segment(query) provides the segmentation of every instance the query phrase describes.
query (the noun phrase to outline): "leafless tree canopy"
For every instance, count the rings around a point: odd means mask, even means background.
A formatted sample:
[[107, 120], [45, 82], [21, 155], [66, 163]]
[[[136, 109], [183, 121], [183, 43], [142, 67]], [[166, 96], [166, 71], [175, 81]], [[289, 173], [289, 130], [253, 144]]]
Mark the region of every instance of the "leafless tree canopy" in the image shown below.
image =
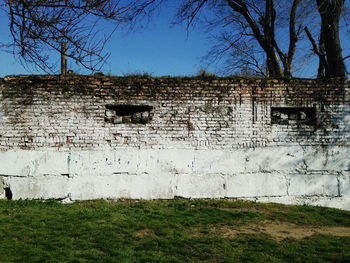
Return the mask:
[[92, 0], [67, 0], [63, 1], [59, 0], [5, 0], [2, 8], [8, 13], [10, 31], [13, 39], [12, 43], [4, 45], [16, 55], [20, 57], [22, 61], [32, 63], [36, 65], [46, 72], [53, 72], [57, 71], [49, 61], [49, 53], [53, 50], [60, 52], [61, 43], [66, 41], [67, 49], [67, 56], [88, 69], [94, 69], [107, 57], [102, 52], [103, 47], [109, 37], [98, 35], [98, 19], [108, 19], [120, 22], [129, 20], [127, 13], [132, 7], [130, 1]]
[[[177, 22], [185, 22], [188, 29], [194, 25], [204, 26], [212, 36], [213, 46], [206, 57], [210, 62], [225, 59], [228, 71], [235, 70], [254, 72], [252, 74], [264, 75], [272, 77], [288, 77], [292, 75], [295, 57], [301, 58], [306, 56], [311, 50], [320, 57], [319, 76], [336, 77], [344, 77], [346, 71], [339, 38], [339, 20], [341, 13], [345, 13], [346, 9], [345, 0], [265, 0], [261, 1], [249, 0], [181, 0], [177, 7]], [[305, 43], [298, 49], [299, 42], [310, 38], [315, 31], [320, 46], [316, 49], [314, 38], [312, 46], [306, 49]], [[136, 0], [137, 4], [141, 2], [147, 7], [166, 1]], [[344, 24], [349, 27], [349, 15], [344, 15]], [[310, 29], [308, 34], [302, 29], [306, 28]]]
[[245, 0], [223, 0], [219, 1], [192, 0], [185, 3], [179, 10], [178, 15], [180, 19], [186, 20], [188, 24], [192, 23], [199, 11], [205, 4], [209, 5], [214, 14], [208, 23], [209, 27], [219, 29], [219, 34], [213, 34], [213, 38], [218, 40], [209, 53], [208, 58], [214, 58], [226, 57], [228, 67], [244, 67], [254, 71], [258, 74], [267, 75], [274, 77], [290, 76], [292, 73], [293, 62], [298, 41], [302, 32], [302, 23], [306, 22], [307, 15], [309, 16], [310, 8], [305, 8], [307, 0], [267, 0], [263, 1]]
[[[291, 77], [296, 54], [301, 57], [306, 54], [305, 50], [298, 50], [298, 43], [304, 39], [310, 39], [312, 44], [311, 48], [320, 58], [322, 72], [332, 76], [344, 76], [346, 70], [342, 58], [339, 36], [339, 18], [341, 13], [346, 11], [345, 0], [183, 0], [179, 1], [165, 0], [4, 0], [2, 7], [8, 13], [10, 30], [14, 41], [7, 46], [24, 61], [33, 63], [45, 71], [56, 71], [48, 61], [49, 50], [60, 52], [61, 43], [66, 41], [67, 49], [67, 56], [89, 69], [94, 69], [107, 57], [101, 52], [110, 35], [102, 36], [99, 32], [98, 25], [99, 19], [108, 19], [116, 26], [123, 23], [132, 27], [145, 19], [150, 19], [156, 10], [161, 10], [160, 6], [168, 2], [177, 8], [176, 22], [186, 24], [188, 30], [195, 25], [199, 25], [209, 33], [214, 41], [213, 47], [206, 57], [211, 61], [222, 59], [226, 60], [227, 70], [237, 69], [260, 75], [264, 75], [272, 77]], [[344, 24], [349, 25], [348, 16], [344, 16]], [[310, 29], [308, 35], [303, 31], [306, 26]], [[317, 31], [318, 45], [314, 37]]]

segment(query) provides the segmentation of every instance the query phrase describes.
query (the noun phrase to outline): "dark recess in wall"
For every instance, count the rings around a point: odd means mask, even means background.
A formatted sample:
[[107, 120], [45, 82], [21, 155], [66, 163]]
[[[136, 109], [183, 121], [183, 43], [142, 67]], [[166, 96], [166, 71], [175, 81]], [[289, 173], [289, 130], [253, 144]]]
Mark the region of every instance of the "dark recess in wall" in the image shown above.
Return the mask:
[[151, 112], [153, 109], [153, 107], [149, 105], [136, 105], [124, 104], [110, 105], [106, 105], [105, 121], [116, 124], [124, 123], [141, 124], [146, 124], [150, 122], [152, 118]]
[[152, 106], [146, 105], [137, 105], [123, 104], [119, 104], [117, 105], [106, 105], [106, 109], [112, 110], [116, 112], [116, 115], [121, 116], [133, 115], [133, 114], [137, 113], [148, 112], [152, 110], [153, 108]]
[[10, 188], [9, 187], [5, 187], [7, 188], [4, 188], [5, 192], [5, 196], [7, 199], [8, 200], [12, 200], [12, 192]]
[[303, 124], [304, 125], [315, 125], [316, 121], [316, 108], [314, 107], [271, 107], [271, 124], [288, 125], [296, 124], [299, 125]]

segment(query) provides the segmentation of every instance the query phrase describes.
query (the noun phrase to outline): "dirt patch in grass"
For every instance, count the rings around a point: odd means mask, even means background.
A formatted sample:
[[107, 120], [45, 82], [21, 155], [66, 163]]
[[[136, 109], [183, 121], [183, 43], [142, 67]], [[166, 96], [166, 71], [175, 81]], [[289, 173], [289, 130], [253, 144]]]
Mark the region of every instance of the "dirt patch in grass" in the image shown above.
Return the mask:
[[233, 238], [243, 234], [266, 234], [274, 240], [279, 242], [283, 240], [288, 238], [292, 238], [297, 240], [301, 240], [318, 234], [335, 236], [336, 237], [343, 237], [350, 236], [350, 227], [345, 227], [337, 226], [333, 227], [329, 226], [321, 226], [299, 225], [291, 223], [274, 221], [265, 221], [258, 225], [254, 224], [252, 225], [230, 226], [215, 226], [207, 230], [200, 229], [198, 228], [191, 231], [195, 237], [210, 235], [208, 236], [213, 236], [225, 238]]
[[137, 237], [142, 238], [152, 236], [156, 235], [155, 234], [153, 230], [149, 229], [146, 228], [136, 232], [135, 235]]
[[298, 225], [292, 223], [282, 222], [268, 222], [268, 221], [259, 227], [259, 231], [263, 233], [267, 234], [277, 241], [280, 241], [287, 238], [293, 238], [299, 240], [318, 234], [328, 235], [335, 236], [339, 237], [350, 236], [350, 227], [340, 227], [320, 226]]

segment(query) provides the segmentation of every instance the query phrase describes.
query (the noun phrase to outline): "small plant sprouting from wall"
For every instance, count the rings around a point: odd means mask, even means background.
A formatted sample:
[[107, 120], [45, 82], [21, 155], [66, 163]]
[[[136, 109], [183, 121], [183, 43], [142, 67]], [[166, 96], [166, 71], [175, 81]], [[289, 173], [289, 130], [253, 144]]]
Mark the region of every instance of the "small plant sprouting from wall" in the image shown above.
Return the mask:
[[202, 78], [215, 78], [218, 76], [215, 73], [209, 72], [204, 69], [200, 69], [197, 74], [197, 77]]
[[149, 123], [152, 119], [153, 115], [151, 112], [153, 109], [153, 107], [149, 105], [140, 105], [120, 104], [115, 105], [106, 105], [105, 116], [105, 121], [110, 123], [117, 124], [123, 124], [121, 123], [130, 124], [145, 124]]

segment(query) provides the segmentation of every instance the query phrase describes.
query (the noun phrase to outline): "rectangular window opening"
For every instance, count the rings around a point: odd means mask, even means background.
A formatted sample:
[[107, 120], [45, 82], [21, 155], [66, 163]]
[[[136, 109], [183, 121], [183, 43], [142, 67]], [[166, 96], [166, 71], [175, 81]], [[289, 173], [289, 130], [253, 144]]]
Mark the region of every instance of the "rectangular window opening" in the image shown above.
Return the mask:
[[316, 121], [316, 108], [314, 107], [271, 107], [271, 124], [286, 125], [315, 125]]
[[152, 119], [153, 115], [152, 113], [153, 107], [149, 105], [138, 105], [126, 104], [122, 104], [112, 105], [110, 104], [105, 106], [106, 107], [105, 114], [105, 121], [110, 123], [119, 124], [123, 123], [140, 124], [145, 124], [149, 123]]

